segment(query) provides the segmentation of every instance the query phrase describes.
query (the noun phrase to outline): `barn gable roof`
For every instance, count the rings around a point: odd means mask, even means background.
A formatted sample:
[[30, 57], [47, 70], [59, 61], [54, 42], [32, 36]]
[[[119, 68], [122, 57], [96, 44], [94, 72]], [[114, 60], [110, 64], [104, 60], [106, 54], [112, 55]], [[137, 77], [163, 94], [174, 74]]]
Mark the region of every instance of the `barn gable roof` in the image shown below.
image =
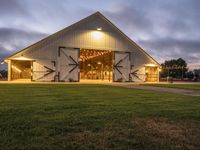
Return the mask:
[[49, 39], [53, 39], [57, 37], [64, 32], [66, 32], [71, 29], [75, 26], [76, 26], [82, 23], [86, 22], [91, 19], [89, 18], [98, 17], [102, 19], [109, 24], [112, 28], [126, 39], [135, 47], [139, 50], [152, 61], [156, 63], [157, 65], [161, 65], [146, 52], [137, 44], [132, 40], [117, 27], [109, 20], [103, 15], [99, 12], [97, 12], [93, 14], [73, 24], [47, 37], [27, 47], [21, 50], [6, 58], [5, 60], [9, 60], [10, 59], [16, 55], [25, 51], [28, 50], [28, 49], [41, 44], [44, 42], [48, 41]]

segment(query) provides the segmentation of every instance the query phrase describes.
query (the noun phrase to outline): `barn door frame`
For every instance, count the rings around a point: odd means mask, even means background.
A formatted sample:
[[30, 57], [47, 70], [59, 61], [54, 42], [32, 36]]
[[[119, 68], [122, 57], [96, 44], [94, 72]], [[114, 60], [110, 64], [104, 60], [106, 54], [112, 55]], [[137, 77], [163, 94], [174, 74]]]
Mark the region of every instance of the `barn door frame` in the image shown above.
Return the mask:
[[[60, 65], [59, 59], [61, 56], [61, 51], [64, 49], [71, 49], [78, 50], [78, 61], [75, 60], [72, 56], [68, 56], [67, 54], [63, 52], [67, 58], [68, 58], [74, 63], [67, 64], [65, 65], [74, 66], [70, 71], [69, 69], [69, 74], [74, 71], [74, 70], [78, 68], [79, 69], [80, 69], [80, 65], [79, 61], [80, 55], [80, 48], [76, 48], [61, 46], [59, 46], [58, 49], [58, 55], [57, 60], [58, 64], [57, 62], [56, 73], [55, 80], [59, 82], [66, 82], [68, 81], [64, 81], [60, 79], [60, 66], [57, 65]], [[70, 82], [79, 82], [80, 80], [80, 71], [78, 71], [78, 80], [74, 80]]]
[[[130, 82], [131, 81], [130, 79], [130, 75], [131, 71], [130, 73], [132, 65], [131, 64], [131, 52], [125, 51], [114, 51], [113, 56], [113, 82]], [[121, 62], [126, 59], [126, 58], [128, 55], [129, 63], [130, 63], [129, 68], [128, 77], [126, 78], [129, 78], [124, 81], [122, 80], [123, 81], [115, 80], [115, 70], [119, 72], [118, 73], [122, 75], [123, 77], [123, 74], [120, 70], [120, 68], [124, 67], [120, 65]], [[116, 53], [127, 54], [127, 56], [126, 56], [122, 58], [117, 62], [115, 60], [115, 55]]]
[[[52, 60], [50, 60], [48, 61], [52, 63], [54, 68], [52, 68], [48, 66], [41, 63], [37, 62], [37, 60], [33, 60], [32, 62], [31, 60], [31, 81], [37, 81], [41, 80], [41, 79], [46, 77], [50, 75], [51, 74], [55, 73], [56, 67], [56, 61]], [[38, 71], [34, 71], [34, 63], [37, 63], [45, 68], [47, 70]], [[33, 80], [34, 73], [44, 73], [44, 75], [38, 78], [34, 79]], [[53, 80], [48, 80], [51, 82], [55, 82], [55, 76], [57, 75], [54, 75]]]

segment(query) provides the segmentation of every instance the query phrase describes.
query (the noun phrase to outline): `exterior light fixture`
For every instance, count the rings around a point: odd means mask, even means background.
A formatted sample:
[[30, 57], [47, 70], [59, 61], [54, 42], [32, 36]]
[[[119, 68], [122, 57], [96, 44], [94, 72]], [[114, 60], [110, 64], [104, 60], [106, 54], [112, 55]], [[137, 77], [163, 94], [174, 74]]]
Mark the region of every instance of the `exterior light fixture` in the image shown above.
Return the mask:
[[0, 63], [3, 64], [4, 64], [4, 60], [3, 62]]
[[103, 29], [100, 27], [98, 27], [97, 30], [100, 31]]

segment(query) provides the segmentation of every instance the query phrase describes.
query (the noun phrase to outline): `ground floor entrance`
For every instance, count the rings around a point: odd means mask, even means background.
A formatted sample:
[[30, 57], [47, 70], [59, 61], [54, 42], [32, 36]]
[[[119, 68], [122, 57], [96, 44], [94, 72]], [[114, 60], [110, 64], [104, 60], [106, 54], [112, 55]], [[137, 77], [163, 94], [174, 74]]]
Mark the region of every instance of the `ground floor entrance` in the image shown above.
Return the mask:
[[104, 50], [97, 50], [85, 49], [81, 49], [80, 52], [80, 80], [105, 80], [112, 81], [113, 75], [113, 56], [113, 52]]
[[29, 79], [32, 81], [44, 82], [77, 82], [89, 80], [96, 81], [123, 82], [158, 82], [159, 78], [158, 66], [151, 66], [154, 64], [148, 65], [144, 65], [139, 67], [135, 66], [134, 55], [130, 52], [119, 51], [101, 50], [96, 49], [76, 48], [59, 47], [55, 59], [35, 59], [33, 58], [29, 59], [24, 57], [24, 56], [14, 60], [10, 60], [9, 71], [10, 80]]
[[32, 67], [32, 63], [31, 61], [27, 61], [13, 60], [15, 61], [11, 61], [11, 80], [24, 79], [31, 79], [32, 73], [31, 69]]
[[159, 80], [159, 68], [156, 66], [147, 66], [145, 67], [146, 73], [146, 80], [144, 81], [149, 82], [158, 82]]

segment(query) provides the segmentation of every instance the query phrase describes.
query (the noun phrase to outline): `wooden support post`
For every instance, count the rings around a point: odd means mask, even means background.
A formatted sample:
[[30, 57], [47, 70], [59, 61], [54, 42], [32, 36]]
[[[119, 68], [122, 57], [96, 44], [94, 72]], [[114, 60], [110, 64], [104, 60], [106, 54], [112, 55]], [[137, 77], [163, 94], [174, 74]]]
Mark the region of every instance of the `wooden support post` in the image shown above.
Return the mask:
[[8, 60], [8, 81], [11, 81], [11, 71], [12, 73], [11, 69], [12, 70], [11, 64], [12, 66], [11, 61], [12, 60]]

